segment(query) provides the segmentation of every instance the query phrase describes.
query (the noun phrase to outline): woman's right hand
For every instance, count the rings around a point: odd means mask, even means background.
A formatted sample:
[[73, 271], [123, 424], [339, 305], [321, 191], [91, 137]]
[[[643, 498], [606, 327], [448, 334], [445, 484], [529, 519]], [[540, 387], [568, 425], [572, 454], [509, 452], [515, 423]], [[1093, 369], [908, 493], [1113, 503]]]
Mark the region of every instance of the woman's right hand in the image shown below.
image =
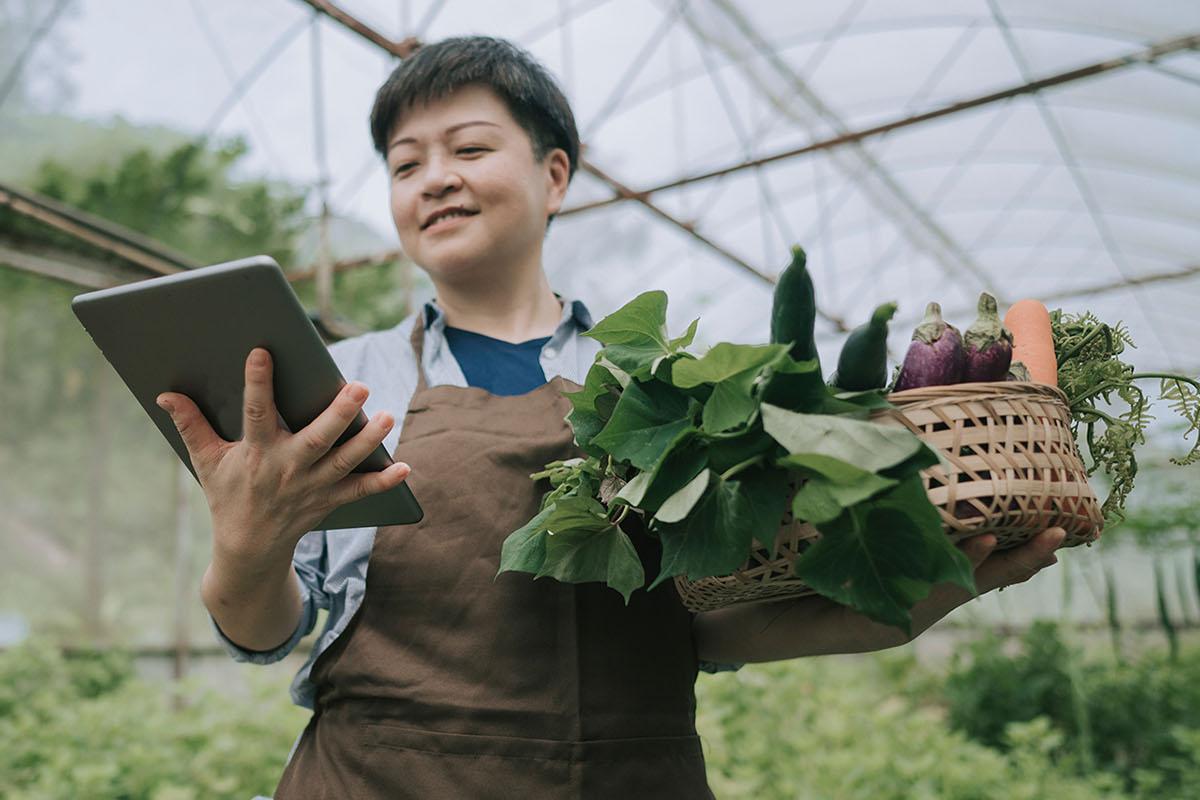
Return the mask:
[[335, 448], [335, 443], [359, 412], [369, 393], [364, 384], [352, 382], [343, 387], [331, 404], [311, 423], [296, 433], [290, 433], [280, 420], [273, 398], [272, 361], [267, 350], [255, 347], [246, 359], [242, 439], [231, 442], [221, 438], [189, 397], [172, 391], [159, 395], [156, 402], [168, 412], [185, 445], [213, 516], [214, 551], [253, 563], [284, 559], [288, 564], [297, 541], [338, 506], [393, 488], [411, 473], [408, 464], [396, 463], [379, 472], [353, 473], [353, 469], [378, 447], [395, 422], [388, 412], [377, 412], [358, 434]]

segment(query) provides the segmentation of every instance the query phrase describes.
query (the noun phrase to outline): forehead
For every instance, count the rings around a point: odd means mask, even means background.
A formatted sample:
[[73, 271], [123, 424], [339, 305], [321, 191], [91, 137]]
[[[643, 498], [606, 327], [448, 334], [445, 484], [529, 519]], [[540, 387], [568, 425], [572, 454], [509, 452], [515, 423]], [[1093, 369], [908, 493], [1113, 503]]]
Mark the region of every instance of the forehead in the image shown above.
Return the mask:
[[[467, 122], [480, 121], [491, 123], [504, 131], [522, 133], [521, 129], [501, 97], [488, 87], [480, 85], [469, 85], [428, 103], [417, 103], [400, 111], [389, 136], [389, 148], [405, 140], [425, 141], [443, 136], [448, 130]], [[496, 129], [490, 126], [472, 126], [471, 130]]]

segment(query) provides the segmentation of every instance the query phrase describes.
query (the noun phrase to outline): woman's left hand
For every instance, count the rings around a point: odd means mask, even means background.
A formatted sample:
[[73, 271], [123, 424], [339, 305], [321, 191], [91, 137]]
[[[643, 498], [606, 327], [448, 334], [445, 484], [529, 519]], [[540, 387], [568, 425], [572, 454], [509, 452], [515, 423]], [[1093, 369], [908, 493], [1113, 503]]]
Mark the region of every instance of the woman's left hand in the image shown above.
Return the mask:
[[997, 541], [995, 536], [990, 534], [975, 536], [965, 541], [959, 546], [974, 566], [974, 576], [979, 595], [991, 590], [1026, 581], [1042, 569], [1057, 563], [1055, 551], [1063, 544], [1066, 534], [1062, 528], [1054, 527], [1046, 530], [1029, 541], [1017, 547], [999, 552], [995, 551]]

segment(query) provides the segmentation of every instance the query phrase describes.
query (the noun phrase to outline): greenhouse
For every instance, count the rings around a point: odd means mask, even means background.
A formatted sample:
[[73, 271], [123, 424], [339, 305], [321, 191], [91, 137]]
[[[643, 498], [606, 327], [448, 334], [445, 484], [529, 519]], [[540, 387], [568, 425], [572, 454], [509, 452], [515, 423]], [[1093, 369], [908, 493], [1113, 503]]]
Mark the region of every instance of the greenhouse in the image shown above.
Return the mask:
[[[0, 0], [0, 545], [0, 796], [18, 798], [508, 796], [789, 798], [1200, 797], [1200, 348], [1200, 5], [1052, 0], [776, 3], [765, 0], [558, 0], [548, 3], [465, 0], [182, 0], [129, 2]], [[179, 405], [146, 396], [72, 301], [80, 295], [205, 276], [204, 267], [268, 255], [346, 380], [367, 385], [364, 443], [329, 496], [216, 475], [262, 436], [301, 440], [281, 402], [279, 423], [205, 443], [239, 455], [201, 461]], [[425, 516], [323, 525], [374, 474], [373, 493], [410, 487]], [[922, 358], [958, 336], [963, 365], [995, 346], [1005, 361], [991, 376], [914, 379]], [[261, 501], [295, 534], [268, 570], [266, 545], [234, 535]], [[213, 331], [251, 326], [234, 294], [195, 317]], [[361, 709], [362, 743], [329, 749], [337, 709]], [[374, 446], [404, 470], [351, 472]], [[199, 329], [179, 363], [198, 365], [210, 334]], [[512, 161], [508, 135], [533, 144], [533, 160]], [[1049, 312], [1044, 332], [1021, 316], [1027, 302]], [[1051, 527], [1065, 529], [1065, 548], [1038, 550]], [[240, 351], [234, 372], [271, 384]], [[638, 756], [618, 745], [668, 738]], [[409, 769], [408, 796], [389, 782]], [[463, 768], [455, 753], [495, 765]]]

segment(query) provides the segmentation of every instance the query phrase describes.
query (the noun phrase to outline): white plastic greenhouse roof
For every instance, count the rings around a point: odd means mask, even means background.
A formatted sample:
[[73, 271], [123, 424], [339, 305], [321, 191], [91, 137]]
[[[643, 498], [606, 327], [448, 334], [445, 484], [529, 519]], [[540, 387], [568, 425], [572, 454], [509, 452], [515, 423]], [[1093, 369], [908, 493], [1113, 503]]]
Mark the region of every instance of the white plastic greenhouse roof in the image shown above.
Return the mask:
[[[771, 284], [749, 270], [771, 276], [783, 266], [793, 241], [807, 248], [821, 306], [828, 316], [856, 326], [880, 301], [898, 300], [902, 308], [892, 344], [899, 353], [926, 301], [938, 299], [960, 328], [971, 322], [975, 297], [984, 288], [1009, 301], [1028, 296], [1128, 323], [1139, 346], [1138, 366], [1200, 372], [1200, 52], [1182, 38], [1200, 34], [1200, 2], [1104, 0], [843, 0], [781, 3], [776, 0], [558, 0], [554, 2], [340, 0], [336, 6], [393, 41], [478, 33], [508, 37], [528, 48], [560, 78], [574, 106], [589, 162], [633, 191], [821, 143], [1106, 61], [1137, 56], [1107, 71], [929, 119], [649, 195], [680, 226], [631, 199], [564, 216], [552, 225], [546, 265], [555, 289], [586, 299], [599, 317], [649, 287], [668, 290], [673, 331], [700, 315], [700, 340], [766, 341]], [[259, 170], [312, 185], [326, 175], [334, 211], [366, 220], [391, 242], [385, 175], [370, 146], [366, 121], [375, 89], [395, 62], [384, 50], [301, 0], [142, 0], [118, 3], [87, 0], [62, 29], [79, 58], [72, 72], [79, 111], [248, 137]], [[580, 170], [567, 201], [570, 208], [613, 197], [611, 186]], [[826, 322], [822, 350], [832, 359], [838, 346], [833, 323]]]

